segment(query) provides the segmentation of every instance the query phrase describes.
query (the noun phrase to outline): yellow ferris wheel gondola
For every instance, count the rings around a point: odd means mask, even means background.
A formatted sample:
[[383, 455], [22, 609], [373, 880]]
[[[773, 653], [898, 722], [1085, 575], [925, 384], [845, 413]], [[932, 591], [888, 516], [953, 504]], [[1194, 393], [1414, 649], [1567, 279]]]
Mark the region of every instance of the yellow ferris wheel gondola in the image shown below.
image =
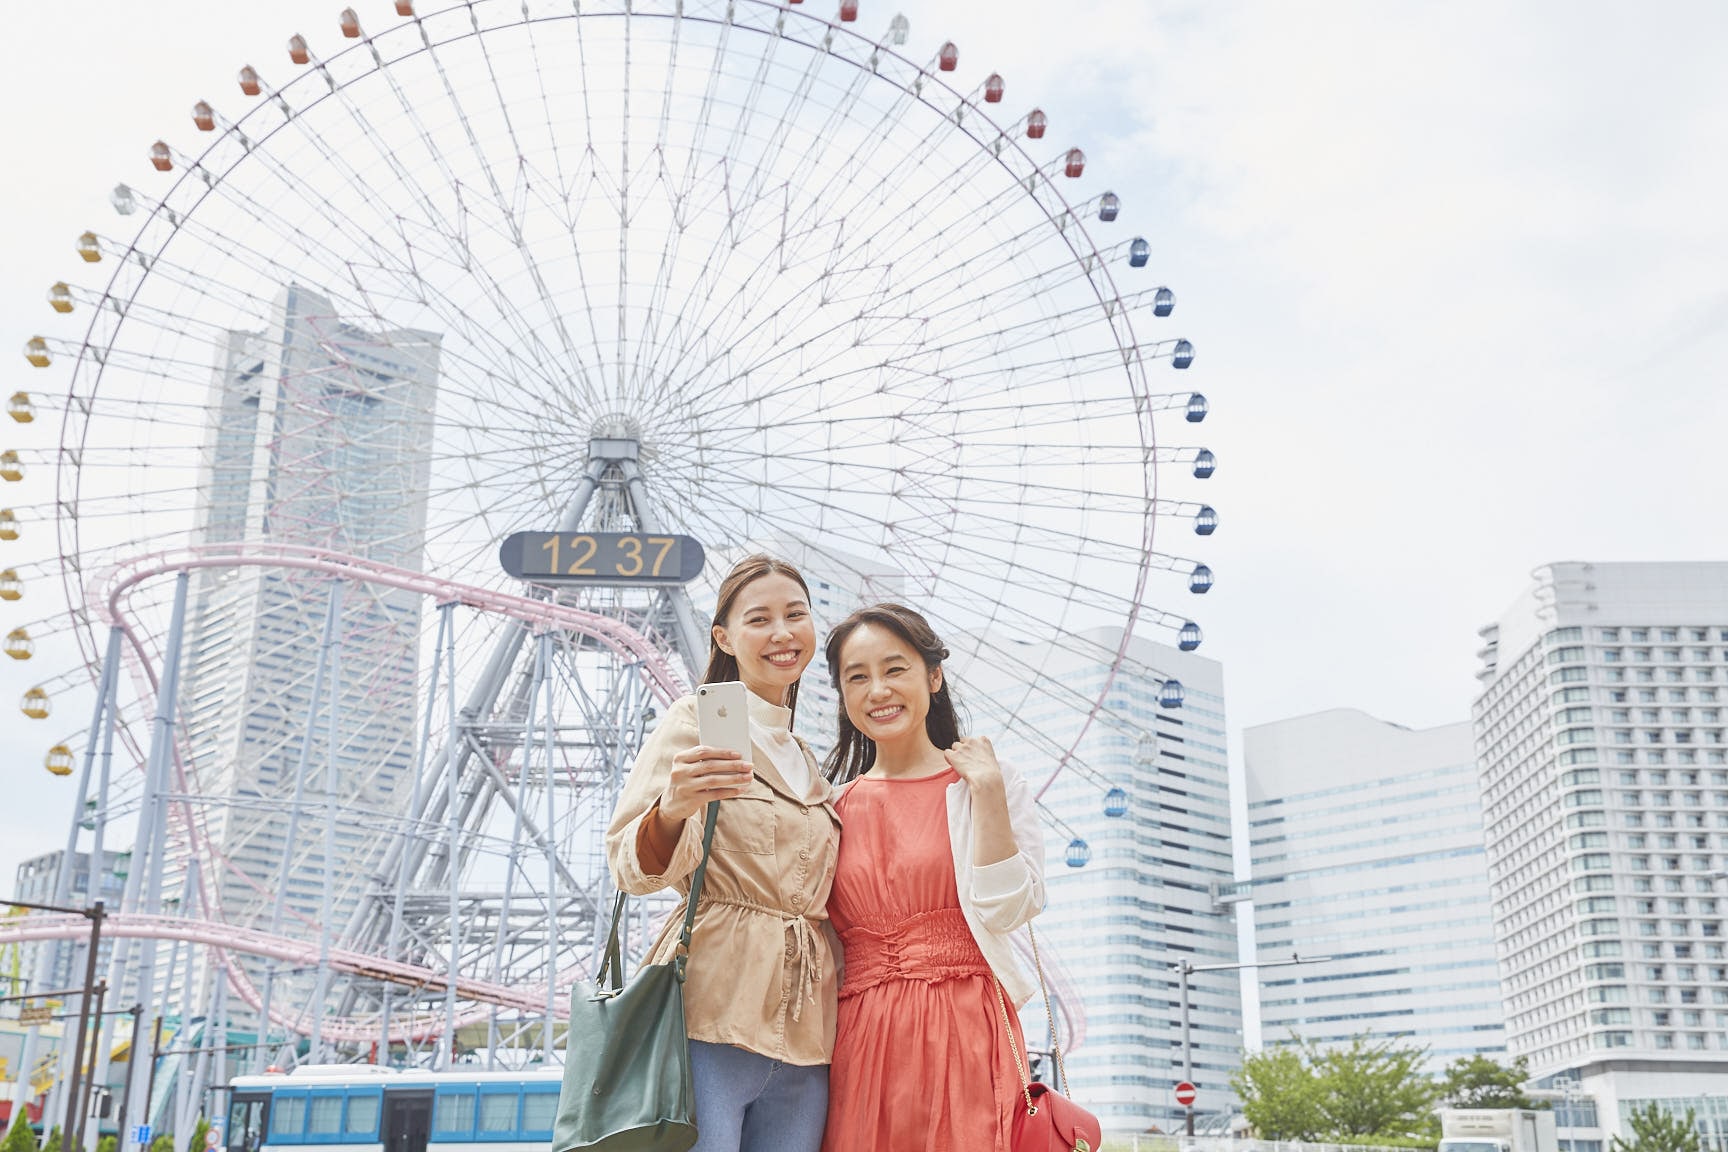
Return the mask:
[[29, 660], [33, 654], [34, 643], [24, 628], [20, 627], [13, 630], [7, 634], [4, 643], [4, 650], [7, 655], [16, 660]]
[[73, 770], [73, 754], [66, 744], [55, 744], [48, 752], [45, 758], [45, 766], [50, 773], [59, 776], [69, 776]]
[[21, 703], [21, 710], [28, 717], [35, 719], [45, 719], [50, 715], [51, 709], [49, 696], [45, 690], [40, 687], [34, 687], [24, 693]]

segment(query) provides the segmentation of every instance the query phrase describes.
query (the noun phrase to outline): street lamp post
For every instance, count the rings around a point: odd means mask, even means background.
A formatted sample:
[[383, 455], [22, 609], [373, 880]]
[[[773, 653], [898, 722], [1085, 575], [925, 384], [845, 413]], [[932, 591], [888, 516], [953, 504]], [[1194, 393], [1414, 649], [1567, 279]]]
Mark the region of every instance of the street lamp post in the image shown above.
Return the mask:
[[[1183, 1057], [1183, 1081], [1193, 1084], [1189, 984], [1189, 975], [1199, 972], [1228, 971], [1289, 966], [1324, 962], [1333, 959], [1329, 956], [1303, 958], [1293, 954], [1290, 960], [1228, 964], [1194, 965], [1186, 957], [1170, 966], [1180, 976], [1180, 1002]], [[1194, 1133], [1194, 1104], [1186, 1104], [1185, 1133], [1191, 1137]]]
[[8, 906], [75, 915], [83, 915], [92, 922], [86, 967], [78, 1017], [78, 1028], [67, 1094], [66, 1118], [62, 1128], [63, 1140], [77, 1152], [82, 1152], [82, 1148], [71, 1144], [82, 1130], [80, 1111], [80, 1085], [87, 1033], [91, 1012], [91, 999], [97, 983], [96, 975], [102, 924], [106, 914], [104, 901], [97, 900], [87, 909], [12, 900], [3, 902]]

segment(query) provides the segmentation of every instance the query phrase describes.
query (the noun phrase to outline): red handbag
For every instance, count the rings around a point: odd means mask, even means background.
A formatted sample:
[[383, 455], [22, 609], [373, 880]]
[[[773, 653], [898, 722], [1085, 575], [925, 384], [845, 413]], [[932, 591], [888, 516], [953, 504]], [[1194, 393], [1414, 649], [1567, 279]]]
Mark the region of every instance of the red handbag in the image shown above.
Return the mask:
[[[1025, 1106], [1016, 1109], [1011, 1128], [1011, 1152], [1097, 1152], [1101, 1147], [1101, 1126], [1096, 1117], [1047, 1085], [1031, 1081], [1014, 1035], [1002, 987], [998, 979], [996, 986], [998, 1002], [1021, 1083]], [[1051, 1025], [1052, 1053], [1060, 1082], [1066, 1087], [1067, 1079], [1056, 1034], [1046, 986], [1034, 934], [1031, 938], [1035, 964]]]

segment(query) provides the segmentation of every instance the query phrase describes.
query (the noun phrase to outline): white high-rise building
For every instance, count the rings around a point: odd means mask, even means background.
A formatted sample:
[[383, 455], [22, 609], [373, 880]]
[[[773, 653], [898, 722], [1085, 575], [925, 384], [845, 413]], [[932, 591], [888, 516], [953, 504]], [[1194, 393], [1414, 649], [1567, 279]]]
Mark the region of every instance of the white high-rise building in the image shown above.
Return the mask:
[[1527, 1056], [1534, 1074], [1594, 1100], [1604, 1131], [1625, 1130], [1626, 1110], [1654, 1099], [1678, 1111], [1693, 1106], [1720, 1148], [1728, 1126], [1728, 920], [1721, 874], [1728, 865], [1728, 702], [1728, 563], [1566, 563], [1544, 566], [1499, 621], [1481, 629], [1482, 690], [1473, 710], [1510, 1051]]
[[1257, 961], [1267, 965], [1299, 956], [1326, 957], [1318, 963], [1259, 969], [1260, 1030], [1267, 1047], [1302, 1040], [1325, 1046], [1343, 1043], [1362, 1033], [1427, 1046], [1431, 1072], [1463, 1055], [1505, 1055], [1505, 1039], [1479, 793], [1470, 726], [1465, 722], [1418, 731], [1382, 721], [1356, 710], [1340, 709], [1249, 728], [1243, 733]]
[[[408, 592], [344, 584], [338, 628], [340, 656], [317, 701], [312, 694], [333, 581], [287, 569], [244, 566], [196, 573], [189, 610], [182, 708], [200, 792], [232, 803], [208, 806], [204, 833], [228, 869], [212, 878], [228, 923], [267, 925], [286, 857], [294, 871], [286, 893], [284, 930], [304, 934], [321, 914], [325, 769], [333, 762], [340, 805], [335, 835], [333, 926], [344, 924], [388, 842], [379, 821], [405, 808], [414, 749], [421, 601]], [[208, 548], [244, 541], [305, 546], [417, 570], [422, 562], [440, 339], [424, 331], [366, 331], [337, 318], [328, 299], [295, 285], [279, 293], [267, 331], [229, 333], [225, 357], [214, 373], [199, 514], [199, 543]], [[302, 762], [306, 773], [297, 839], [286, 843], [290, 804]], [[330, 748], [332, 680], [338, 702]]]
[[[1233, 964], [1237, 959], [1237, 934], [1230, 902], [1235, 893], [1221, 664], [1191, 653], [1137, 639], [1106, 695], [1107, 716], [1093, 722], [1077, 749], [1090, 774], [1066, 770], [1043, 795], [1043, 803], [1078, 843], [1047, 827], [1047, 906], [1036, 924], [1047, 962], [1055, 959], [1062, 984], [1084, 1007], [1084, 1039], [1066, 1059], [1074, 1096], [1114, 1131], [1177, 1130], [1185, 1114], [1172, 1095], [1184, 1068], [1177, 964]], [[1100, 630], [1083, 636], [1089, 652], [1049, 644], [1004, 642], [983, 646], [991, 655], [956, 663], [957, 690], [974, 717], [973, 729], [991, 736], [999, 752], [1041, 783], [1053, 766], [1048, 747], [1069, 745], [1076, 734], [1069, 704], [1025, 698], [1028, 668], [1085, 696], [1104, 693], [1109, 666], [1102, 654], [1117, 651], [1120, 631]], [[1232, 1107], [1229, 1077], [1240, 1065], [1243, 1023], [1236, 972], [1195, 973], [1190, 980], [1192, 1065], [1202, 1113]], [[1004, 700], [1014, 703], [1020, 720], [1043, 739], [1037, 748], [990, 729], [990, 714]], [[1029, 1047], [1040, 1048], [1046, 1032], [1041, 1004], [1024, 1013]], [[1184, 698], [1179, 707], [1160, 702], [1167, 680], [1180, 681]], [[957, 652], [970, 645], [948, 641]]]

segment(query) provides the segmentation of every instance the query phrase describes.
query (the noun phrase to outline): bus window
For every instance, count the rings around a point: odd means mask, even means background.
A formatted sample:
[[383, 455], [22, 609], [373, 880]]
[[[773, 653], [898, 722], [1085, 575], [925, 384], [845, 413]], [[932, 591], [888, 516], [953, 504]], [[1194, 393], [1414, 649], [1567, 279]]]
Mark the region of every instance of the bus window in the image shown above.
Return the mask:
[[314, 1092], [311, 1096], [306, 1134], [310, 1143], [331, 1142], [341, 1135], [343, 1095], [340, 1091], [330, 1092]]
[[472, 1086], [465, 1089], [439, 1089], [436, 1094], [433, 1122], [433, 1136], [447, 1141], [454, 1138], [472, 1139], [475, 1125], [476, 1093]]
[[226, 1152], [257, 1152], [263, 1142], [269, 1105], [269, 1096], [250, 1096], [237, 1094], [230, 1106], [226, 1138]]
[[307, 1095], [278, 1091], [275, 1096], [271, 1110], [270, 1141], [274, 1143], [301, 1143], [304, 1131], [307, 1102]]
[[551, 1139], [558, 1106], [558, 1090], [556, 1085], [551, 1085], [547, 1091], [531, 1087], [525, 1092], [523, 1103], [522, 1127], [524, 1139], [547, 1141]]
[[500, 1090], [483, 1088], [479, 1100], [477, 1139], [483, 1140], [513, 1135], [517, 1128], [517, 1116], [520, 1093], [517, 1089]]
[[371, 1091], [358, 1090], [350, 1093], [347, 1104], [347, 1115], [344, 1127], [346, 1138], [351, 1142], [378, 1142], [379, 1117], [382, 1094], [381, 1090]]

